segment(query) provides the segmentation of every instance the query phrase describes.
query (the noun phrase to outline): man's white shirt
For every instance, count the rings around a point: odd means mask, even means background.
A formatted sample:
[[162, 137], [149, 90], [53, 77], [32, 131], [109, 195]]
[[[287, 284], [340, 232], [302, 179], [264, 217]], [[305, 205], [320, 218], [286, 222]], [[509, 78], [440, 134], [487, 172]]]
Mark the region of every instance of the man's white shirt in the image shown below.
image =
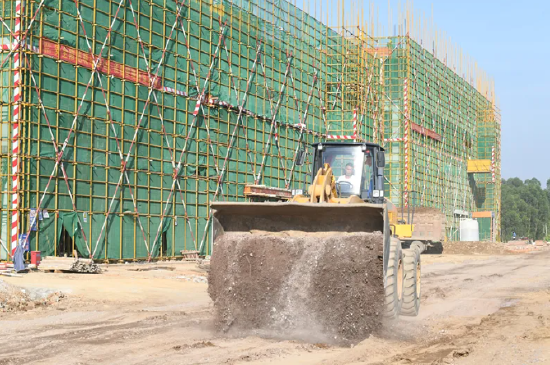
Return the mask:
[[359, 187], [360, 183], [359, 178], [354, 175], [352, 175], [349, 179], [344, 175], [343, 175], [339, 177], [337, 181], [338, 183], [343, 181], [352, 184], [354, 189], [356, 189]]

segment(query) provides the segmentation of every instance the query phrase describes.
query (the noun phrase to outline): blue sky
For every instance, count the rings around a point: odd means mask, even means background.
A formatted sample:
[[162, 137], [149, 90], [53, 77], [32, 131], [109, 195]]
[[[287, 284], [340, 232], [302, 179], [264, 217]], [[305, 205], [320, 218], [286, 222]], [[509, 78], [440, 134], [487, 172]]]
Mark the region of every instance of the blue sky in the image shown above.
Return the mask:
[[[502, 119], [502, 174], [504, 178], [517, 177], [524, 179], [535, 177], [541, 181], [544, 188], [550, 176], [550, 22], [550, 2], [546, 1], [525, 0], [520, 2], [489, 0], [432, 1], [426, 0], [414, 0], [414, 11], [424, 12], [429, 19], [433, 7], [433, 18], [439, 29], [443, 31], [467, 53], [477, 61], [479, 66], [494, 78], [497, 96], [500, 106]], [[372, 2], [378, 8], [380, 23], [387, 23], [388, 0]], [[394, 14], [404, 1], [390, 0], [390, 5]], [[353, 10], [352, 0], [346, 0], [346, 15]], [[366, 15], [369, 6], [368, 2], [355, 0], [353, 4], [363, 3]], [[307, 5], [311, 14], [315, 12], [312, 5]], [[323, 13], [327, 9], [325, 0], [321, 0], [323, 4]], [[331, 9], [334, 14], [337, 6], [333, 5]], [[316, 0], [310, 0], [308, 4], [313, 4]], [[296, 3], [302, 8], [301, 0]], [[336, 5], [336, 0], [330, 2]]]

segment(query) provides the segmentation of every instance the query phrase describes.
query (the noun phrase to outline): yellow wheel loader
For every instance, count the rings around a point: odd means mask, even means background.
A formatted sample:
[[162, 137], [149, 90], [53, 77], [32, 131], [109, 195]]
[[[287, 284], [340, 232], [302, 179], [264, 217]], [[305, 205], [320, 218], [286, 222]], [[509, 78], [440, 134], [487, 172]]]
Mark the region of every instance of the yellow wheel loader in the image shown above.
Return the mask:
[[[367, 337], [381, 326], [385, 318], [394, 318], [400, 315], [418, 315], [420, 300], [420, 247], [412, 243], [406, 250], [396, 235], [401, 226], [395, 206], [385, 199], [383, 185], [385, 160], [383, 147], [370, 143], [345, 143], [328, 142], [313, 144], [314, 154], [311, 184], [306, 194], [294, 196], [290, 201], [277, 203], [221, 202], [212, 203], [214, 242], [209, 279], [209, 293], [213, 301], [217, 324], [224, 330], [251, 330], [261, 334], [318, 341], [357, 341]], [[297, 165], [303, 164], [303, 155], [299, 154]]]

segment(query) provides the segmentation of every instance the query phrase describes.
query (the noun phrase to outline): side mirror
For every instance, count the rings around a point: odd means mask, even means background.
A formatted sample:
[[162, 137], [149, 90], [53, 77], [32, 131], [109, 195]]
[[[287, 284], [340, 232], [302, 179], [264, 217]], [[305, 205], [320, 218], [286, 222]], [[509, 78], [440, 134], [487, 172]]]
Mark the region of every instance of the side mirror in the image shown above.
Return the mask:
[[296, 160], [296, 164], [297, 166], [301, 166], [304, 164], [306, 155], [306, 151], [302, 149], [301, 149], [297, 151]]
[[377, 162], [377, 167], [381, 168], [385, 167], [385, 155], [383, 151], [378, 151], [380, 152], [377, 152], [376, 160]]

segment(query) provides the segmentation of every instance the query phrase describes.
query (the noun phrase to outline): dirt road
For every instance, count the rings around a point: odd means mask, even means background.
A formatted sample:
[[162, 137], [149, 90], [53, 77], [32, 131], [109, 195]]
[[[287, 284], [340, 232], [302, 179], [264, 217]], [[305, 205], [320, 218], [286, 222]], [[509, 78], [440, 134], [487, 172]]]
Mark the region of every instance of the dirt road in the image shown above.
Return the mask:
[[405, 318], [397, 324], [390, 324], [383, 335], [372, 337], [351, 348], [256, 337], [225, 337], [213, 331], [211, 307], [203, 272], [191, 264], [165, 264], [147, 265], [158, 270], [140, 271], [145, 265], [127, 265], [111, 266], [102, 275], [87, 275], [31, 273], [22, 278], [2, 278], [5, 282], [22, 287], [27, 291], [40, 290], [63, 291], [65, 297], [47, 307], [24, 311], [0, 313], [0, 364], [94, 364], [98, 363], [121, 364], [452, 364], [513, 364], [550, 363], [550, 251], [536, 253], [495, 256], [423, 255], [422, 307], [418, 318]]

